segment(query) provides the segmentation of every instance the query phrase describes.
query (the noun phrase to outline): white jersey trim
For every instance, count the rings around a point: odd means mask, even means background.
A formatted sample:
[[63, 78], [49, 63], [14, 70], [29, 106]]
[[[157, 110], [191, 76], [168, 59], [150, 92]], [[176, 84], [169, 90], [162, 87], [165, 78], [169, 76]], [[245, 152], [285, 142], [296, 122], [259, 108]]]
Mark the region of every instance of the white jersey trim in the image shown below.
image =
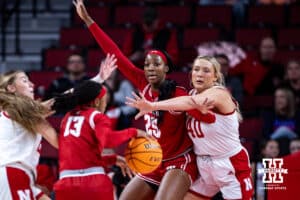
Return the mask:
[[89, 123], [92, 129], [94, 130], [95, 129], [95, 125], [94, 118], [96, 114], [100, 114], [102, 112], [97, 111], [93, 111], [89, 118]]

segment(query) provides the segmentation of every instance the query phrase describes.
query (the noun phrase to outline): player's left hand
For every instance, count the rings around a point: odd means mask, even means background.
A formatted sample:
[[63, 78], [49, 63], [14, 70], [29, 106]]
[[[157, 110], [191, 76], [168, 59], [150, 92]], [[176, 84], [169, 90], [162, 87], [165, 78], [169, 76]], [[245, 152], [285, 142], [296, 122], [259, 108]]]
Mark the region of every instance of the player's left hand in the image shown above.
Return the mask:
[[193, 101], [197, 106], [196, 105], [197, 110], [199, 110], [202, 114], [206, 114], [211, 111], [210, 110], [214, 108], [214, 104], [215, 102], [213, 100], [206, 98], [200, 100], [195, 97], [196, 96], [191, 96], [191, 97]]
[[128, 166], [126, 162], [124, 157], [117, 155], [116, 165], [121, 168], [122, 173], [125, 178], [126, 174], [130, 179], [134, 177], [135, 175], [135, 174]]
[[132, 96], [133, 95], [135, 99], [128, 97], [126, 97], [126, 105], [133, 107], [134, 107], [140, 110], [138, 114], [135, 117], [136, 120], [145, 114], [153, 111], [154, 109], [154, 105], [150, 101], [146, 100], [142, 93], [139, 93], [140, 96], [139, 97], [136, 93], [132, 92]]
[[40, 103], [46, 108], [47, 108], [48, 111], [46, 115], [45, 114], [45, 118], [50, 116], [54, 114], [55, 112], [56, 111], [52, 110], [52, 107], [55, 101], [55, 99], [53, 98], [42, 102]]
[[104, 61], [102, 62], [101, 62], [99, 75], [101, 80], [105, 81], [106, 80], [110, 77], [111, 73], [117, 68], [117, 66], [116, 64], [117, 60], [114, 54], [110, 54], [108, 53]]
[[76, 9], [76, 11], [80, 18], [84, 21], [88, 20], [90, 17], [83, 2], [83, 0], [73, 0], [73, 2], [72, 2]]

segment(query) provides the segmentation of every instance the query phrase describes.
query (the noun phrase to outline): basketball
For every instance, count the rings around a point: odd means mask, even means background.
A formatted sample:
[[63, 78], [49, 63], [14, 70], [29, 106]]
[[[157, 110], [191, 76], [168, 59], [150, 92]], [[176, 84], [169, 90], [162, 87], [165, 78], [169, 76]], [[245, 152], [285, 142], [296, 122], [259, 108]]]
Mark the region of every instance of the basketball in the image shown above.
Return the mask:
[[129, 143], [125, 151], [125, 158], [128, 165], [131, 170], [135, 172], [142, 173], [142, 174], [149, 173], [155, 170], [160, 164], [162, 160], [162, 150], [160, 144], [155, 140], [147, 138], [141, 137], [139, 138], [133, 138]]

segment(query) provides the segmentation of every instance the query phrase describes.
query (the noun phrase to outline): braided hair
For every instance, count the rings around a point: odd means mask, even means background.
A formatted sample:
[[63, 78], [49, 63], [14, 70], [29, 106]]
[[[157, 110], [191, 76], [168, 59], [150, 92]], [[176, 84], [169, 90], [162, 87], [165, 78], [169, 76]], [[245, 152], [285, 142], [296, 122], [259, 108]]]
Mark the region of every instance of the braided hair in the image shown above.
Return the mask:
[[58, 95], [55, 98], [55, 102], [52, 108], [53, 109], [58, 112], [58, 111], [65, 110], [71, 110], [78, 106], [88, 105], [90, 103], [95, 99], [102, 90], [103, 88], [102, 84], [97, 83], [93, 81], [88, 80], [83, 82], [74, 88], [71, 92]]

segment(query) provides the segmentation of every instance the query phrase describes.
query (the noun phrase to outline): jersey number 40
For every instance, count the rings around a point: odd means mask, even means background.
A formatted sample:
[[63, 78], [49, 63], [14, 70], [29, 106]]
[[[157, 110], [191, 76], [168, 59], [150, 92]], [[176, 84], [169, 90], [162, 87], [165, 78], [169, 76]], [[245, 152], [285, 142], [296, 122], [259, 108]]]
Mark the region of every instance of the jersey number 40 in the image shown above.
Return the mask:
[[202, 132], [200, 122], [196, 120], [193, 118], [189, 117], [186, 122], [187, 130], [189, 134], [190, 134], [192, 138], [196, 138], [196, 137], [200, 138], [204, 137], [204, 134]]

